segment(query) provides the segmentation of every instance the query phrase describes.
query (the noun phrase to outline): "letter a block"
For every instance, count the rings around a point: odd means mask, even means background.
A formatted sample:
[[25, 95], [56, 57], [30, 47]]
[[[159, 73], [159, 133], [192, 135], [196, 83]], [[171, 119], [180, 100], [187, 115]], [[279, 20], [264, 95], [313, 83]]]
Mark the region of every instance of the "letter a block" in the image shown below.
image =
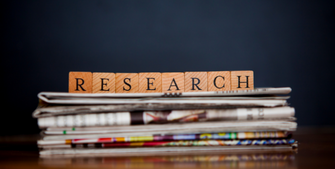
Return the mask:
[[207, 91], [207, 72], [185, 72], [184, 80], [185, 82], [185, 92], [203, 92]]
[[178, 72], [174, 73], [162, 73], [162, 92], [169, 92], [167, 93], [176, 92], [184, 92], [184, 73]]
[[231, 71], [231, 90], [253, 90], [254, 88], [254, 78], [253, 71]]
[[115, 92], [118, 93], [137, 93], [138, 91], [138, 73], [116, 73], [116, 88]]
[[69, 72], [69, 93], [92, 93], [92, 73], [90, 72]]
[[95, 93], [115, 93], [115, 73], [104, 73], [94, 72], [93, 75], [93, 87], [92, 92]]
[[149, 73], [139, 73], [139, 93], [158, 93], [162, 92], [162, 77], [161, 73], [151, 72]]
[[208, 91], [227, 91], [231, 89], [231, 78], [230, 71], [218, 71], [214, 72], [208, 72], [208, 83], [207, 81], [208, 87]]

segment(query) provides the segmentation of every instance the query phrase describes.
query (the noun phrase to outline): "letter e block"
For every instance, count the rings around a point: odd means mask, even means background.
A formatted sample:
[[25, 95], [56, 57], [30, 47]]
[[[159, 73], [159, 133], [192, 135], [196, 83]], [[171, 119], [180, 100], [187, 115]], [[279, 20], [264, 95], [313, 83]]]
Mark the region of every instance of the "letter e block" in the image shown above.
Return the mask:
[[116, 81], [115, 83], [116, 87], [115, 92], [118, 93], [137, 93], [138, 91], [138, 73], [116, 73]]
[[106, 73], [94, 72], [93, 75], [93, 87], [92, 92], [95, 93], [115, 93], [115, 73]]
[[185, 86], [185, 92], [203, 92], [207, 91], [207, 72], [185, 72], [184, 78]]
[[207, 72], [208, 77], [208, 81], [207, 83], [208, 87], [208, 91], [229, 91], [231, 88], [231, 78], [230, 71], [216, 71], [214, 72]]
[[162, 77], [161, 73], [151, 72], [147, 72], [149, 73], [139, 73], [139, 93], [158, 93], [162, 92]]
[[254, 76], [253, 71], [231, 71], [231, 90], [253, 90], [254, 88]]
[[69, 72], [69, 93], [92, 93], [92, 73], [90, 72]]
[[176, 72], [174, 73], [162, 73], [162, 92], [166, 92], [170, 93], [175, 92], [184, 92], [184, 73], [180, 72]]

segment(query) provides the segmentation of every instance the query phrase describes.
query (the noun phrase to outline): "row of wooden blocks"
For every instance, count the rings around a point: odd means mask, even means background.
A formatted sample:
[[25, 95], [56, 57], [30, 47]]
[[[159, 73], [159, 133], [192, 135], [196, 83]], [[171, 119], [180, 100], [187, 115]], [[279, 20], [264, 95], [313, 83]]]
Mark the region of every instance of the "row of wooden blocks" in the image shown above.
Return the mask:
[[145, 73], [117, 73], [87, 72], [69, 72], [69, 93], [150, 93], [183, 92], [193, 92], [216, 91], [245, 90], [250, 90], [254, 89], [254, 80], [253, 71], [217, 71], [213, 72], [184, 72], [162, 73], [151, 72]]

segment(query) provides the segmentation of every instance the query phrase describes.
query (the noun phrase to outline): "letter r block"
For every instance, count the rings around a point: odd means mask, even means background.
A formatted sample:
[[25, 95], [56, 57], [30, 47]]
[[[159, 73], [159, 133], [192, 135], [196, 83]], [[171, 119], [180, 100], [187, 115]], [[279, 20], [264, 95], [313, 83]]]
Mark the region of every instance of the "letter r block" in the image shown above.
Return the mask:
[[116, 88], [115, 91], [117, 93], [137, 93], [138, 91], [138, 73], [116, 73], [115, 88]]
[[216, 71], [214, 72], [208, 72], [208, 91], [229, 91], [231, 88], [231, 78], [230, 71]]
[[231, 90], [253, 90], [254, 88], [254, 75], [253, 71], [231, 71]]
[[93, 72], [93, 87], [92, 92], [95, 93], [115, 93], [115, 73], [107, 73]]
[[162, 73], [162, 92], [167, 93], [173, 93], [184, 92], [184, 73], [180, 72], [175, 72], [171, 73]]
[[69, 72], [69, 93], [92, 93], [92, 73], [90, 72]]
[[207, 91], [207, 72], [185, 72], [184, 79], [185, 85], [185, 92], [203, 92]]
[[153, 72], [150, 72], [146, 73], [139, 73], [139, 93], [158, 93], [162, 92], [162, 77], [161, 73]]

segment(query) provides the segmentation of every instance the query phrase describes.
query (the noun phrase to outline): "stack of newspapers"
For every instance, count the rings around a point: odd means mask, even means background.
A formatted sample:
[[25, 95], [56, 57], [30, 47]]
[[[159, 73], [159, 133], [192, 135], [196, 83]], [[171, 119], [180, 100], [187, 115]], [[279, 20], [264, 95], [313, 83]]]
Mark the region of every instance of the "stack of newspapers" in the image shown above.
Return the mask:
[[39, 105], [32, 115], [38, 119], [38, 124], [42, 131], [42, 139], [38, 141], [41, 156], [70, 155], [88, 155], [92, 156], [106, 154], [118, 156], [125, 155], [148, 155], [178, 153], [194, 153], [250, 151], [291, 151], [297, 147], [297, 142], [291, 137], [297, 126], [294, 108], [288, 106], [287, 100], [291, 91], [289, 87], [281, 88], [257, 88], [253, 90], [249, 90], [214, 92], [155, 93], [127, 93], [95, 94], [48, 92], [42, 92], [37, 95], [40, 100]]

